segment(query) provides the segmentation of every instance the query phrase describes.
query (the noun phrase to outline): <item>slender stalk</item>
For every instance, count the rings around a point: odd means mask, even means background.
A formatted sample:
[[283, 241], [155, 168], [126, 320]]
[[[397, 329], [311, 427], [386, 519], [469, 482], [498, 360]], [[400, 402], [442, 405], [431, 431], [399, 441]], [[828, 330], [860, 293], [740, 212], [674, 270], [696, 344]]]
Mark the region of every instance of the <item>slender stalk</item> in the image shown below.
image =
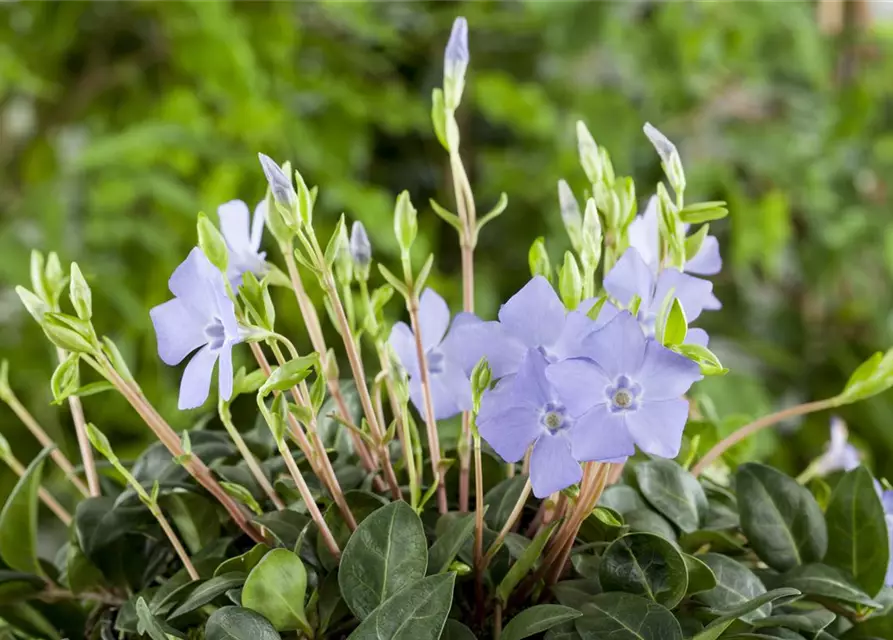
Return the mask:
[[199, 580], [200, 577], [187, 552], [162, 511], [156, 504], [153, 508], [150, 509], [164, 532], [190, 577], [194, 581]]
[[483, 551], [484, 505], [483, 477], [481, 447], [481, 440], [479, 435], [473, 435], [475, 467], [475, 518], [474, 551], [475, 586], [477, 609], [480, 623], [483, 621], [484, 611], [484, 603], [483, 574], [486, 567]]
[[731, 447], [763, 429], [767, 428], [787, 419], [831, 408], [837, 406], [837, 398], [831, 398], [823, 400], [806, 403], [785, 409], [758, 419], [740, 428], [716, 444], [697, 462], [691, 470], [692, 475], [697, 476]]
[[235, 444], [255, 480], [274, 505], [278, 511], [285, 509], [285, 505], [281, 498], [277, 495], [272, 485], [267, 478], [256, 459], [232, 421], [228, 407], [221, 401], [218, 412], [221, 420], [230, 437]]
[[[98, 474], [93, 455], [93, 451], [87, 436], [86, 422], [81, 401], [79, 397], [73, 395], [68, 397], [69, 404], [81, 456], [90, 496], [95, 497], [101, 494]], [[59, 362], [61, 363], [68, 357], [65, 351], [57, 347], [56, 351]]]
[[609, 486], [618, 483], [621, 479], [626, 462], [625, 461], [620, 463], [613, 463], [611, 471], [609, 472], [607, 484]]
[[421, 385], [425, 418], [429, 443], [429, 449], [434, 482], [438, 484], [437, 491], [438, 510], [442, 514], [446, 513], [448, 508], [444, 479], [440, 471], [441, 452], [430, 384], [430, 374], [428, 368], [427, 357], [423, 346], [418, 302], [418, 298], [413, 291], [410, 295], [407, 306], [409, 311], [416, 349], [416, 353], [419, 363]]
[[382, 373], [385, 375], [384, 381], [390, 407], [394, 418], [397, 422], [397, 432], [401, 441], [401, 446], [408, 477], [410, 489], [411, 503], [414, 508], [418, 506], [421, 495], [421, 488], [418, 473], [418, 469], [413, 452], [413, 441], [408, 422], [409, 410], [407, 405], [399, 401], [394, 387], [393, 372], [389, 362], [384, 343], [376, 338], [375, 345]]
[[506, 522], [491, 545], [483, 559], [483, 568], [485, 569], [499, 550], [508, 534], [519, 520], [531, 491], [531, 483], [529, 477]]
[[[53, 496], [50, 492], [41, 486], [38, 489], [38, 497], [59, 519], [65, 526], [69, 526], [72, 521], [72, 516]], [[26, 469], [19, 461], [19, 460], [10, 454], [10, 455], [3, 459], [16, 475], [21, 478], [25, 473]]]
[[499, 640], [501, 635], [502, 629], [502, 604], [499, 602], [497, 602], [494, 609], [493, 632], [493, 636], [494, 640]]
[[20, 420], [44, 448], [51, 448], [50, 457], [83, 496], [87, 498], [90, 494], [87, 487], [77, 475], [74, 467], [70, 461], [40, 425], [11, 391], [3, 399]]
[[[144, 396], [136, 383], [126, 382], [103, 355], [100, 363], [85, 355], [85, 361], [113, 384], [137, 412], [157, 437], [173, 456], [178, 458], [184, 454], [179, 437]], [[239, 528], [257, 542], [263, 542], [264, 538], [253, 523], [248, 518], [242, 507], [222, 488], [206, 465], [196, 456], [191, 456], [184, 462], [184, 466], [193, 478], [210, 493], [225, 508]]]

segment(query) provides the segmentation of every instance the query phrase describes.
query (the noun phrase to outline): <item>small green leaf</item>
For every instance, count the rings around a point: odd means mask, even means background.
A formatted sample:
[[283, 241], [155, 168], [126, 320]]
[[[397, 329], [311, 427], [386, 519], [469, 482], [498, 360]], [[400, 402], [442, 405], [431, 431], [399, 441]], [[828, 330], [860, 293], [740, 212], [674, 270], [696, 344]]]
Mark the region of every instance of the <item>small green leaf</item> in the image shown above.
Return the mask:
[[781, 627], [797, 631], [803, 631], [813, 633], [817, 633], [830, 625], [837, 618], [835, 614], [825, 609], [817, 609], [806, 611], [793, 610], [788, 612], [774, 613], [770, 617], [758, 620], [753, 624], [757, 628], [770, 628]]
[[[786, 601], [799, 596], [800, 592], [795, 589], [783, 588], [767, 592], [727, 609], [714, 609], [713, 613], [720, 613], [719, 617], [714, 620], [702, 631], [695, 636], [692, 640], [715, 640], [721, 636], [738, 618], [756, 626], [760, 621], [768, 619], [766, 613], [771, 610], [770, 606], [774, 601], [781, 600]], [[734, 580], [728, 580], [728, 585], [734, 585]], [[756, 616], [757, 612], [763, 612], [762, 616]], [[727, 602], [733, 598], [726, 598]]]
[[635, 470], [640, 490], [649, 503], [684, 532], [693, 532], [699, 528], [702, 515], [706, 513], [708, 506], [706, 495], [697, 479], [676, 463], [670, 460], [653, 460], [636, 465]]
[[429, 574], [442, 573], [446, 571], [466, 542], [473, 535], [475, 514], [471, 513], [449, 519], [443, 533], [439, 535], [428, 551], [428, 565], [427, 570]]
[[184, 635], [167, 626], [152, 613], [146, 601], [143, 597], [139, 597], [136, 602], [137, 624], [137, 630], [140, 635], [147, 635], [153, 640], [169, 640], [172, 638], [184, 638]]
[[197, 222], [197, 228], [198, 244], [200, 249], [211, 264], [223, 273], [227, 270], [229, 254], [224, 238], [220, 231], [209, 219], [203, 212], [199, 212]]
[[381, 274], [390, 285], [405, 298], [409, 298], [409, 290], [406, 285], [381, 263], [377, 263], [377, 266]]
[[506, 193], [502, 192], [497, 202], [491, 210], [477, 221], [477, 227], [474, 233], [475, 244], [477, 243], [478, 237], [480, 232], [487, 224], [501, 215], [506, 209], [508, 202], [508, 198]]
[[38, 512], [38, 496], [45, 459], [53, 449], [49, 447], [42, 450], [30, 463], [9, 494], [0, 514], [0, 557], [9, 568], [25, 573], [44, 575], [37, 552]]
[[82, 353], [93, 353], [95, 349], [92, 327], [89, 323], [72, 316], [62, 313], [48, 312], [43, 315], [42, 326], [46, 335], [53, 344], [68, 351]]
[[539, 237], [531, 245], [528, 255], [528, 262], [531, 276], [541, 276], [550, 281], [552, 276], [552, 269], [551, 264], [545, 244], [544, 237]]
[[259, 613], [269, 620], [277, 630], [300, 630], [310, 634], [309, 625], [305, 615], [304, 604], [307, 582], [307, 575], [303, 564], [296, 554], [286, 549], [274, 549], [266, 554], [262, 560], [254, 567], [245, 582], [242, 591], [242, 603], [244, 607]]
[[70, 300], [80, 319], [87, 321], [92, 317], [92, 293], [77, 263], [73, 262], [71, 265], [70, 290]]
[[216, 598], [225, 594], [228, 590], [242, 586], [246, 580], [246, 574], [241, 572], [234, 572], [215, 576], [199, 585], [194, 589], [182, 604], [169, 615], [169, 620], [185, 615], [210, 603]]
[[674, 297], [667, 316], [665, 327], [663, 333], [663, 344], [669, 346], [679, 345], [683, 343], [687, 334], [687, 320], [679, 299]]
[[437, 138], [445, 150], [449, 151], [449, 147], [446, 134], [446, 128], [445, 107], [443, 90], [439, 88], [435, 88], [432, 92], [432, 106], [431, 115], [433, 127]]
[[656, 535], [648, 533], [630, 533], [614, 541], [605, 551], [599, 564], [599, 580], [605, 591], [621, 591], [646, 597], [669, 608], [675, 607], [685, 595], [688, 587], [688, 574], [684, 558], [672, 543]]
[[889, 389], [893, 384], [893, 348], [885, 353], [878, 352], [861, 364], [851, 376], [844, 389], [837, 399], [841, 404], [845, 404], [863, 400]]
[[428, 560], [427, 544], [422, 523], [415, 511], [405, 501], [397, 501], [375, 511], [360, 524], [344, 548], [338, 574], [342, 596], [353, 613], [361, 620], [365, 619], [388, 598], [425, 576]]
[[384, 602], [351, 633], [347, 640], [439, 640], [453, 601], [453, 590], [455, 579], [455, 573], [433, 575], [413, 583]]
[[267, 513], [254, 518], [255, 522], [263, 526], [286, 548], [293, 549], [301, 533], [310, 521], [310, 516], [287, 509]]
[[533, 567], [541, 555], [546, 545], [559, 521], [555, 521], [540, 530], [518, 559], [511, 567], [497, 588], [497, 596], [501, 602], [507, 603], [509, 597], [519, 582]]
[[583, 616], [575, 620], [576, 630], [582, 640], [678, 640], [682, 640], [683, 636], [679, 624], [671, 612], [664, 607], [650, 600], [633, 595], [620, 592], [612, 592], [594, 596], [582, 609]]
[[225, 490], [227, 494], [234, 498], [249, 508], [253, 512], [258, 515], [263, 515], [263, 510], [257, 501], [246, 487], [236, 483], [220, 481], [221, 487]]
[[747, 610], [734, 615], [748, 622], [768, 616], [771, 611], [770, 600], [755, 607], [747, 608], [755, 599], [766, 594], [766, 589], [754, 573], [738, 562], [726, 556], [714, 553], [708, 553], [698, 557], [713, 571], [718, 585], [713, 589], [698, 594], [694, 597], [713, 609], [723, 613], [737, 611], [743, 607]]
[[218, 609], [210, 616], [205, 627], [205, 640], [281, 640], [280, 635], [272, 624], [260, 614], [246, 608], [233, 606], [229, 606]]
[[504, 640], [521, 640], [545, 631], [557, 625], [579, 618], [583, 614], [578, 610], [560, 605], [550, 604], [532, 606], [523, 610], [512, 618], [505, 627], [500, 638]]
[[429, 199], [429, 203], [437, 215], [460, 233], [463, 231], [463, 226], [461, 220], [458, 216], [439, 204], [433, 199]]
[[706, 376], [723, 375], [728, 372], [728, 369], [724, 368], [716, 355], [707, 348], [696, 344], [679, 344], [674, 346], [674, 350], [695, 362], [700, 366], [702, 374]]
[[266, 544], [258, 543], [250, 550], [238, 556], [226, 560], [217, 567], [214, 572], [214, 577], [220, 576], [226, 574], [239, 572], [247, 575], [260, 561], [270, 549]]
[[448, 619], [444, 627], [440, 640], [477, 640], [477, 638], [466, 625], [454, 619]]
[[67, 357], [58, 365], [53, 374], [51, 380], [51, 389], [54, 399], [54, 404], [59, 404], [75, 392], [79, 386], [79, 369], [80, 355], [76, 353], [69, 353]]
[[679, 215], [683, 223], [688, 224], [698, 224], [721, 219], [728, 215], [727, 203], [723, 201], [710, 201], [686, 206], [680, 211]]
[[704, 241], [709, 233], [709, 224], [705, 224], [699, 228], [698, 231], [687, 237], [685, 241], [685, 251], [687, 260], [692, 260], [700, 251]]
[[290, 360], [273, 371], [267, 380], [260, 388], [259, 392], [265, 396], [274, 391], [287, 391], [307, 378], [313, 370], [319, 363], [319, 357], [315, 353], [311, 355], [298, 357]]
[[878, 608], [882, 605], [870, 597], [846, 574], [838, 569], [824, 564], [815, 563], [797, 567], [782, 576], [780, 582], [784, 586], [796, 589], [808, 596], [815, 596], [828, 598], [852, 605], [859, 605], [871, 608]]

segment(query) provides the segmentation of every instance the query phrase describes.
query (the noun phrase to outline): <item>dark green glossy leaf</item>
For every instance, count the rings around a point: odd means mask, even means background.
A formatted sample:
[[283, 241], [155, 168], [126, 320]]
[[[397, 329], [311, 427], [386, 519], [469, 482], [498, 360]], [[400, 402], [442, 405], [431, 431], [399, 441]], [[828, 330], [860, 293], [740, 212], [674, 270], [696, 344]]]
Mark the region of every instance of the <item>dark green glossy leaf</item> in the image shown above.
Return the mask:
[[582, 615], [580, 611], [569, 607], [551, 604], [545, 604], [531, 607], [522, 611], [513, 617], [504, 628], [500, 640], [520, 640], [545, 631], [555, 626], [578, 618]]
[[678, 604], [685, 595], [688, 585], [688, 575], [682, 554], [668, 541], [656, 535], [648, 533], [630, 533], [613, 542], [603, 553], [599, 567], [599, 580], [605, 591], [621, 591], [643, 596], [670, 608]]
[[209, 618], [205, 627], [205, 640], [281, 640], [280, 635], [269, 621], [261, 615], [249, 609], [233, 606], [228, 606], [217, 610]]
[[349, 637], [349, 640], [439, 640], [452, 604], [455, 573], [433, 575], [420, 580], [394, 595], [386, 601], [359, 625]]
[[232, 572], [219, 575], [204, 582], [194, 589], [183, 603], [170, 614], [169, 618], [176, 618], [196, 610], [211, 602], [216, 598], [224, 594], [229, 590], [242, 586], [246, 579], [247, 574], [240, 572]]
[[56, 627], [40, 611], [30, 604], [25, 602], [0, 604], [0, 618], [15, 629], [19, 629], [26, 633], [25, 638], [45, 638], [49, 640], [62, 640], [62, 637]]
[[44, 578], [36, 575], [27, 573], [0, 569], [0, 602], [5, 603], [9, 603], [13, 602], [17, 599], [32, 595], [46, 588], [47, 584]]
[[676, 463], [670, 460], [652, 460], [638, 464], [635, 468], [636, 476], [641, 492], [652, 506], [684, 532], [691, 532], [698, 529], [702, 516], [706, 512], [708, 505], [704, 491], [697, 479]]
[[477, 640], [476, 636], [473, 633], [467, 626], [456, 620], [452, 619], [448, 619], [444, 627], [440, 640]]
[[336, 571], [325, 576], [317, 592], [317, 607], [318, 627], [319, 631], [323, 632], [336, 622], [351, 614], [341, 595]]
[[697, 593], [710, 590], [716, 587], [717, 583], [717, 579], [713, 571], [707, 564], [697, 557], [687, 554], [683, 554], [683, 556], [688, 573], [689, 580], [686, 595]]
[[606, 593], [594, 597], [583, 609], [583, 616], [575, 620], [576, 629], [582, 640], [683, 640], [682, 632], [678, 622], [668, 609], [650, 600], [626, 593]]
[[545, 635], [544, 640], [581, 640], [581, 637], [577, 631], [573, 621], [552, 627]]
[[586, 604], [591, 601], [593, 597], [603, 592], [601, 585], [597, 579], [578, 579], [574, 580], [566, 580], [556, 584], [551, 587], [551, 592], [559, 603], [582, 611], [582, 607]]
[[869, 596], [875, 596], [884, 585], [889, 558], [888, 535], [883, 506], [875, 490], [873, 478], [865, 467], [861, 466], [842, 476], [833, 492], [825, 514], [828, 531], [828, 550], [822, 562], [850, 573]]
[[436, 540], [428, 551], [428, 565], [427, 569], [429, 574], [440, 573], [446, 571], [452, 561], [472, 535], [474, 530], [474, 514], [465, 514], [458, 517], [450, 518], [443, 528], [442, 534], [438, 535]]
[[0, 558], [12, 569], [25, 573], [44, 575], [37, 552], [38, 508], [39, 508], [38, 495], [45, 460], [52, 449], [47, 447], [36, 457], [31, 462], [8, 496], [5, 504], [0, 512]]
[[[384, 499], [374, 494], [361, 491], [346, 491], [345, 499], [353, 514], [358, 525], [372, 513], [387, 503]], [[343, 550], [351, 537], [352, 531], [343, 518], [338, 508], [333, 504], [325, 511], [324, 518], [340, 548]], [[317, 536], [316, 551], [321, 563], [327, 569], [332, 571], [339, 563], [328, 550], [322, 540], [322, 536]]]
[[268, 529], [279, 542], [286, 548], [293, 550], [303, 530], [310, 521], [310, 516], [288, 509], [258, 515], [254, 521]]
[[304, 609], [304, 601], [307, 583], [307, 575], [303, 564], [296, 554], [286, 549], [274, 549], [266, 554], [250, 573], [244, 584], [241, 597], [243, 606], [259, 613], [269, 620], [277, 630], [309, 630]]
[[786, 571], [796, 566], [820, 560], [824, 555], [828, 545], [827, 529], [821, 509], [811, 493], [793, 479], [770, 467], [755, 463], [748, 463], [740, 466], [735, 477], [742, 528], [752, 547], [766, 564], [779, 571]]
[[598, 502], [599, 505], [611, 508], [625, 516], [629, 512], [641, 509], [647, 509], [648, 505], [642, 496], [631, 486], [624, 484], [615, 484], [606, 488]]
[[180, 638], [184, 638], [185, 636], [162, 622], [151, 611], [145, 599], [141, 597], [136, 600], [137, 630], [140, 635], [147, 635], [153, 640], [169, 640], [169, 637]]
[[422, 523], [415, 511], [405, 501], [397, 501], [379, 509], [373, 513], [360, 524], [344, 549], [339, 569], [339, 580], [342, 596], [354, 614], [362, 621], [386, 600], [411, 584], [425, 576], [428, 560], [427, 544]]
[[847, 640], [866, 639], [871, 638], [881, 640], [887, 640], [893, 637], [893, 613], [888, 613], [883, 616], [873, 617], [856, 624], [842, 636], [843, 640]]
[[162, 506], [169, 514], [183, 542], [191, 553], [195, 554], [218, 538], [220, 534], [220, 520], [216, 506], [203, 496], [184, 493], [175, 493], [164, 496], [161, 500]]
[[520, 474], [502, 481], [487, 493], [484, 500], [487, 510], [485, 517], [486, 525], [497, 532], [503, 527], [519, 498], [527, 481], [527, 476]]
[[795, 568], [781, 577], [780, 583], [785, 586], [797, 589], [807, 595], [828, 598], [849, 604], [876, 608], [880, 607], [880, 603], [873, 600], [845, 573], [831, 566], [816, 563]]
[[754, 627], [761, 628], [783, 627], [798, 631], [816, 633], [824, 629], [836, 619], [836, 615], [824, 608], [805, 611], [792, 611], [784, 613], [775, 613], [767, 618], [755, 621]]
[[646, 507], [647, 508], [630, 511], [624, 514], [624, 519], [630, 530], [636, 532], [652, 533], [673, 542], [677, 540], [676, 532], [671, 524], [661, 515]]
[[246, 575], [257, 565], [270, 549], [266, 544], [259, 543], [250, 550], [240, 555], [222, 562], [214, 571], [214, 577], [235, 572], [240, 572]]
[[[713, 572], [717, 581], [717, 585], [714, 589], [695, 595], [696, 598], [713, 609], [720, 611], [731, 611], [746, 605], [766, 593], [766, 589], [756, 575], [743, 565], [728, 557], [713, 553], [709, 553], [699, 557]], [[749, 622], [759, 618], [767, 617], [771, 612], [771, 606], [767, 603], [761, 606], [737, 616]]]
[[683, 534], [679, 539], [679, 543], [683, 550], [693, 553], [700, 550], [706, 546], [712, 551], [728, 553], [731, 552], [743, 552], [745, 547], [743, 541], [731, 534], [723, 531], [703, 530]]
[[738, 619], [745, 620], [752, 624], [768, 618], [764, 616], [756, 617], [752, 615], [771, 606], [771, 603], [777, 600], [787, 600], [799, 596], [800, 592], [795, 589], [782, 588], [767, 592], [728, 609], [712, 611], [721, 615], [695, 636], [693, 640], [716, 640]]

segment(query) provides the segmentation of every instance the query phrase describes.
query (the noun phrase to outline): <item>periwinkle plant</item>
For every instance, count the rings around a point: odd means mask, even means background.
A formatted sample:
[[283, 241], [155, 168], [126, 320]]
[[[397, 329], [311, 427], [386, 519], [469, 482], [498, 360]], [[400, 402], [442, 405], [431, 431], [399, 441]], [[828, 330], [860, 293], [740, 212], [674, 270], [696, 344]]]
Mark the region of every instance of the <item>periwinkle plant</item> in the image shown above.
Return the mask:
[[[461, 155], [457, 119], [470, 62], [467, 24], [459, 18], [446, 47], [444, 86], [433, 93], [432, 123], [452, 168], [455, 212], [431, 200], [431, 210], [457, 230], [462, 259], [462, 311], [452, 316], [447, 302], [428, 285], [435, 258], [413, 255], [418, 228], [431, 220], [404, 192], [395, 199], [394, 230], [400, 251], [399, 265], [373, 264], [375, 252], [364, 227], [341, 216], [327, 241], [315, 232], [316, 192], [292, 166], [258, 154], [267, 192], [253, 213], [238, 199], [219, 206], [219, 228], [203, 213], [197, 218], [197, 245], [170, 277], [171, 298], [150, 310], [160, 359], [172, 366], [186, 360], [177, 403], [182, 410], [200, 408], [216, 395], [218, 420], [178, 435], [144, 395], [114, 343], [94, 326], [91, 287], [75, 263], [66, 275], [56, 254], [32, 260], [31, 289], [19, 288], [20, 299], [57, 349], [59, 364], [50, 382], [55, 402], [70, 402], [81, 450], [80, 466], [71, 462], [14, 396], [6, 362], [0, 370], [0, 396], [46, 448], [27, 468], [0, 437], [0, 457], [21, 477], [0, 514], [0, 634], [26, 638], [329, 638], [427, 640], [447, 638], [664, 640], [769, 637], [821, 639], [893, 637], [890, 486], [872, 477], [838, 421], [829, 448], [796, 480], [758, 462], [728, 469], [730, 446], [789, 417], [837, 407], [886, 391], [893, 383], [893, 352], [875, 355], [858, 368], [841, 394], [762, 416], [721, 440], [698, 382], [726, 371], [693, 321], [720, 306], [707, 279], [721, 269], [719, 246], [706, 225], [727, 215], [724, 202], [688, 203], [681, 152], [660, 130], [644, 125], [667, 177], [639, 216], [635, 183], [617, 170], [582, 122], [576, 128], [586, 196], [582, 206], [567, 181], [559, 181], [557, 206], [572, 248], [553, 266], [545, 239], [535, 239], [528, 255], [532, 275], [492, 318], [474, 314], [474, 251], [482, 229], [507, 209], [505, 195], [480, 219]], [[79, 399], [103, 392], [120, 392], [159, 440], [129, 465], [120, 459]], [[302, 354], [276, 327], [277, 313], [270, 287], [290, 288], [314, 350]], [[52, 560], [37, 554], [38, 503], [45, 503], [70, 532]], [[54, 496], [40, 483], [47, 457], [62, 469], [77, 495]], [[251, 429], [233, 419], [234, 402], [257, 408], [261, 426]], [[318, 313], [304, 287], [312, 282], [324, 292], [327, 314]], [[459, 435], [447, 437], [441, 421], [462, 414]], [[390, 321], [396, 295], [403, 299], [407, 321]], [[333, 322], [340, 344], [326, 344], [322, 320]], [[101, 484], [90, 444], [107, 462]], [[61, 308], [66, 287], [73, 314]], [[233, 357], [253, 361], [236, 371]]]

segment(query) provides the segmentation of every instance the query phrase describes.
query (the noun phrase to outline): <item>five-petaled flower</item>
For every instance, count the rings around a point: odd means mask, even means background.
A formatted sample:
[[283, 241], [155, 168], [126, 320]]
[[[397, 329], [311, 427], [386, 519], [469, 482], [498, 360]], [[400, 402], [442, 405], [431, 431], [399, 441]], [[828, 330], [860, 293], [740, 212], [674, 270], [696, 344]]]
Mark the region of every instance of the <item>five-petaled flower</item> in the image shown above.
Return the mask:
[[[435, 419], [444, 419], [471, 409], [471, 389], [468, 375], [456, 357], [456, 343], [445, 336], [450, 322], [450, 314], [446, 301], [429, 287], [421, 295], [418, 311], [422, 346], [425, 355]], [[410, 398], [418, 411], [424, 415], [424, 406], [420, 367], [415, 336], [409, 326], [402, 321], [394, 325], [389, 338], [389, 342], [409, 377]], [[451, 332], [463, 322], [463, 318], [455, 318]]]
[[830, 433], [830, 439], [827, 447], [823, 454], [815, 462], [815, 472], [820, 475], [826, 475], [838, 471], [850, 471], [860, 465], [861, 457], [859, 450], [848, 442], [848, 433], [846, 425], [841, 418], [835, 416], [831, 418]]
[[235, 289], [241, 285], [242, 276], [246, 271], [261, 277], [267, 272], [266, 253], [260, 250], [266, 215], [266, 200], [262, 200], [254, 209], [254, 217], [250, 220], [249, 208], [242, 200], [232, 200], [217, 207], [221, 230], [228, 249], [228, 258], [227, 277]]
[[222, 273], [211, 264], [199, 248], [194, 248], [185, 260], [175, 270], [169, 280], [169, 288], [174, 298], [149, 310], [156, 333], [159, 357], [168, 365], [176, 365], [192, 352], [198, 349], [185, 368], [181, 382], [178, 403], [180, 409], [191, 409], [201, 406], [208, 397], [215, 362], [220, 361], [218, 380], [220, 397], [224, 399], [231, 398], [233, 387], [232, 345], [242, 341], [233, 303], [227, 295]]

